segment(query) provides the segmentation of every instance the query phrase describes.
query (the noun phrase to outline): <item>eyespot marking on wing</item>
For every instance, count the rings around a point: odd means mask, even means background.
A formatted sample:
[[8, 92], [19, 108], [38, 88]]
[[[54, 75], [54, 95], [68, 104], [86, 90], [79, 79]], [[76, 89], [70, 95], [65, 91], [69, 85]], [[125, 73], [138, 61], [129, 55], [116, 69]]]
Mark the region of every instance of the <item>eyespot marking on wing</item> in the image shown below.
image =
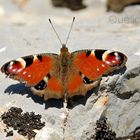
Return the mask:
[[23, 59], [16, 59], [18, 60], [14, 60], [9, 62], [4, 65], [3, 66], [1, 69], [2, 73], [3, 72], [7, 75], [11, 74], [9, 75], [13, 74], [12, 75], [16, 74], [22, 70], [24, 68], [25, 64], [22, 60]]
[[35, 86], [33, 87], [37, 90], [42, 90], [46, 88], [47, 87], [47, 83], [43, 80], [42, 80]]
[[111, 51], [113, 52], [109, 51], [107, 51], [103, 54], [103, 58], [102, 56], [104, 62], [110, 66], [113, 67], [119, 66], [118, 67], [122, 65], [127, 61], [127, 57], [123, 54], [119, 52]]
[[38, 84], [31, 88], [34, 88], [36, 90], [44, 90], [48, 85], [48, 80], [50, 79], [50, 75], [48, 73], [47, 76], [44, 77]]

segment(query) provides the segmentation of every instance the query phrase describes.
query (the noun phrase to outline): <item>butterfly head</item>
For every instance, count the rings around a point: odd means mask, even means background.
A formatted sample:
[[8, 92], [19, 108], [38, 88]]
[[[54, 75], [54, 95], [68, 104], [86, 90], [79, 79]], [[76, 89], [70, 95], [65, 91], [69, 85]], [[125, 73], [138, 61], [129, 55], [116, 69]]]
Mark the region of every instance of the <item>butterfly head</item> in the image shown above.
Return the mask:
[[61, 53], [62, 54], [69, 52], [68, 51], [68, 47], [67, 49], [66, 44], [62, 44]]
[[103, 60], [104, 62], [112, 67], [123, 67], [125, 64], [127, 60], [126, 54], [125, 56], [123, 53], [115, 51], [106, 51], [103, 55]]

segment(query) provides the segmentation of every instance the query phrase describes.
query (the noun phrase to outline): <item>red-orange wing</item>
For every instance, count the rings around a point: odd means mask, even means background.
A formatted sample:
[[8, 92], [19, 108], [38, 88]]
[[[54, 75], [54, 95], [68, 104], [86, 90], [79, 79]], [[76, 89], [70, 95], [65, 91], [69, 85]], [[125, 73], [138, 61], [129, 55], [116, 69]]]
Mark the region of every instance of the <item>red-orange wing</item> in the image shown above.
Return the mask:
[[72, 53], [72, 57], [74, 65], [76, 66], [78, 70], [88, 78], [92, 80], [96, 80], [100, 78], [103, 75], [108, 73], [125, 65], [127, 58], [124, 54], [116, 51], [102, 50], [96, 49], [98, 50], [91, 50], [79, 51]]
[[[1, 71], [11, 78], [17, 80], [21, 82], [25, 82], [28, 86], [32, 87], [33, 91], [37, 93], [37, 94], [41, 96], [47, 93], [48, 90], [53, 93], [52, 97], [52, 99], [54, 95], [54, 99], [55, 98], [55, 94], [59, 94], [58, 96], [61, 94], [63, 93], [63, 87], [62, 82], [60, 78], [60, 60], [59, 55], [53, 54], [41, 54], [37, 55], [33, 55], [22, 57], [18, 59], [10, 61], [5, 64], [1, 67]], [[47, 96], [46, 99], [48, 98]]]
[[90, 89], [96, 85], [93, 85], [93, 82], [97, 80], [103, 75], [108, 73], [125, 65], [127, 59], [125, 55], [122, 53], [114, 51], [102, 50], [96, 49], [98, 50], [84, 50], [73, 52], [71, 55], [71, 61], [70, 68], [68, 74], [68, 80], [67, 87], [68, 93], [72, 95], [73, 96], [72, 94], [81, 94], [77, 92], [87, 92], [88, 89]]
[[26, 84], [31, 86], [35, 85], [39, 82], [53, 69], [54, 65], [54, 64], [56, 60], [57, 55], [48, 55], [42, 54], [44, 55], [33, 55], [22, 57], [18, 59], [14, 60], [8, 62], [2, 66], [1, 71], [11, 78], [14, 79], [18, 80], [22, 82], [26, 82]]

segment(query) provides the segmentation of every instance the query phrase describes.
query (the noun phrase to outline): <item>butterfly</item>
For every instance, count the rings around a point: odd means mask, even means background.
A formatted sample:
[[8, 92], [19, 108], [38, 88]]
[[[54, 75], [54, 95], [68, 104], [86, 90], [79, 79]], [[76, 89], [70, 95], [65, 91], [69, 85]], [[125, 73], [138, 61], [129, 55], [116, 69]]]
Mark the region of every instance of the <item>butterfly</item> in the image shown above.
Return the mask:
[[[127, 60], [127, 56], [120, 52], [100, 49], [96, 49], [92, 50], [91, 49], [81, 50], [70, 53], [67, 48], [65, 44], [67, 43], [63, 44], [59, 54], [46, 53], [27, 56], [12, 60], [4, 64], [1, 68], [1, 72], [6, 74], [10, 78], [23, 82], [30, 87], [33, 93], [44, 98], [45, 101], [51, 98], [59, 99], [65, 97], [70, 98], [76, 95], [86, 95], [87, 92], [97, 86], [102, 76], [111, 72], [124, 66]], [[54, 28], [50, 20], [49, 20], [53, 28]]]

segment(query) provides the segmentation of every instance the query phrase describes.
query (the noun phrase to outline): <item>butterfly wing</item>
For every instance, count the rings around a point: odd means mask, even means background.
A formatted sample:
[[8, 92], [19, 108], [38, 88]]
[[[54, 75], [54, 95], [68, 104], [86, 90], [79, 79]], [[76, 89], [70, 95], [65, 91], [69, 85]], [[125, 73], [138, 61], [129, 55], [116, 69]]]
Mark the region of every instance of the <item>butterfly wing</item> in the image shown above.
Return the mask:
[[64, 91], [67, 92], [68, 97], [71, 97], [77, 95], [84, 95], [90, 90], [94, 87], [96, 87], [99, 83], [98, 81], [102, 75], [106, 74], [125, 65], [127, 59], [125, 55], [119, 52], [103, 50], [84, 50], [80, 51], [77, 51], [72, 53], [70, 59], [70, 60], [67, 72], [65, 85], [61, 77], [61, 62], [60, 57], [59, 55], [51, 54], [47, 54], [33, 55], [24, 57], [14, 60], [11, 61], [7, 63], [2, 66], [1, 71], [11, 78], [26, 83], [26, 85], [30, 86], [33, 92], [34, 93], [40, 96], [44, 96], [45, 101], [46, 100], [50, 98], [56, 98], [58, 99], [63, 97], [64, 95]]
[[98, 82], [97, 82], [103, 75], [107, 74], [112, 71], [119, 68], [124, 66], [126, 62], [127, 58], [123, 53], [118, 52], [114, 51], [102, 50], [96, 49], [98, 50], [84, 50], [73, 52], [71, 55], [71, 65], [68, 72], [68, 85], [67, 83], [68, 96], [70, 96], [70, 97], [76, 94], [78, 95], [84, 94], [82, 95], [86, 94], [87, 91], [92, 89], [93, 87], [97, 86]]
[[40, 96], [44, 96], [45, 100], [46, 100], [49, 98], [61, 98], [63, 93], [63, 86], [60, 77], [60, 60], [59, 55], [53, 54], [41, 54], [37, 55], [33, 55], [22, 57], [18, 59], [14, 60], [8, 62], [2, 66], [1, 71], [11, 78], [17, 80], [21, 82], [25, 82], [27, 86], [30, 86], [33, 92], [38, 95]]

